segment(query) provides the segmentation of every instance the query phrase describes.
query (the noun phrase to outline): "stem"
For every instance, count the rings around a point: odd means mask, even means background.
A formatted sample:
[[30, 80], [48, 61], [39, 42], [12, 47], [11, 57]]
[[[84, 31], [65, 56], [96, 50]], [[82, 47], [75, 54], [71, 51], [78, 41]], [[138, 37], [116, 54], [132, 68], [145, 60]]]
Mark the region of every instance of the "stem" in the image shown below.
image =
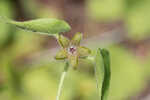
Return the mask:
[[58, 98], [60, 98], [62, 91], [64, 81], [66, 74], [68, 70], [69, 65], [67, 61], [64, 68], [64, 71], [63, 71], [61, 76], [59, 85], [57, 94], [56, 99], [57, 100], [61, 100]]
[[57, 41], [57, 42], [60, 46], [61, 44], [59, 40], [59, 34], [55, 34], [54, 37]]
[[54, 36], [53, 34], [54, 38], [56, 38], [57, 41], [59, 37], [59, 34], [54, 34]]
[[61, 76], [60, 83], [59, 84], [58, 91], [57, 95], [56, 100], [59, 100], [62, 90], [64, 79], [66, 75], [66, 72], [63, 72]]

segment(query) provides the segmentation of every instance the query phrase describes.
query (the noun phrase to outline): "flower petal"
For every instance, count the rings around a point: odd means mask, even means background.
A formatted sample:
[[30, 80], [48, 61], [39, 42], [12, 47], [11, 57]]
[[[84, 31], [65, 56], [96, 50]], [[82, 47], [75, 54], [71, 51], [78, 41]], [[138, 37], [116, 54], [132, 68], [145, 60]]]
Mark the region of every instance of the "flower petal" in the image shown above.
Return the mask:
[[56, 54], [55, 59], [58, 60], [62, 60], [67, 58], [67, 51], [64, 49], [61, 50]]
[[69, 63], [75, 70], [77, 68], [78, 62], [78, 56], [76, 55], [70, 55], [68, 59], [69, 59]]
[[91, 52], [91, 50], [85, 47], [81, 46], [80, 45], [77, 49], [77, 50], [79, 57], [84, 57], [88, 56]]
[[66, 37], [62, 36], [64, 35], [59, 35], [58, 39], [61, 46], [64, 48], [68, 47], [70, 43], [70, 40]]
[[81, 35], [83, 34], [79, 32], [77, 33], [76, 33], [72, 39], [71, 43], [72, 41], [72, 45], [79, 45], [83, 35]]

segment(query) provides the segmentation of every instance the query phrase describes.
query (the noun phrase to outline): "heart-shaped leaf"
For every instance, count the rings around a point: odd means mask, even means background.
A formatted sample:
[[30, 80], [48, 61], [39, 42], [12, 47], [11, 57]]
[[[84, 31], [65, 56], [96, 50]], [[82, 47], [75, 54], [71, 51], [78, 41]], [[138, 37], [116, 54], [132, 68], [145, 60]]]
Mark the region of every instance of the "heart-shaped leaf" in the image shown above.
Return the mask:
[[97, 86], [100, 98], [100, 100], [107, 100], [109, 89], [111, 75], [110, 64], [110, 59], [109, 52], [105, 49], [98, 49], [95, 59], [95, 74], [97, 82]]
[[45, 18], [33, 20], [21, 22], [11, 20], [6, 18], [0, 17], [1, 18], [6, 21], [6, 23], [14, 25], [19, 28], [29, 31], [36, 32], [43, 34], [52, 35], [58, 34], [60, 33], [69, 31], [71, 28], [69, 25], [69, 24], [62, 20], [57, 19]]

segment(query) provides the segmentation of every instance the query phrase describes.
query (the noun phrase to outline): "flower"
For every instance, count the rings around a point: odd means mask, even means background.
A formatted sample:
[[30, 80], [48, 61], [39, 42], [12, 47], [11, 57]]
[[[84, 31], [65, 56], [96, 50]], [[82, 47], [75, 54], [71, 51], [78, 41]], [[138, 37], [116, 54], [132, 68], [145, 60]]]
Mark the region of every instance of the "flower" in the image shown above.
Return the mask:
[[83, 46], [80, 46], [80, 42], [82, 38], [82, 33], [79, 33], [79, 32], [75, 34], [71, 41], [66, 37], [62, 36], [64, 35], [59, 35], [58, 40], [59, 43], [62, 48], [56, 55], [55, 58], [57, 60], [61, 60], [68, 59], [70, 65], [71, 65], [75, 70], [78, 64], [78, 59], [81, 58], [87, 57], [91, 52], [91, 50]]

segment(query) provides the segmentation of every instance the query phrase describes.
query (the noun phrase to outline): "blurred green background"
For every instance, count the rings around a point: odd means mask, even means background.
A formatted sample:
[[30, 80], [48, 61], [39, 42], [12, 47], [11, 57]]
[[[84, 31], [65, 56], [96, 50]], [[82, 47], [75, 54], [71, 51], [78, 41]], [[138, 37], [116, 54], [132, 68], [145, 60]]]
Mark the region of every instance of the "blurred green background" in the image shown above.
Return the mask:
[[[150, 0], [0, 0], [0, 15], [5, 16], [20, 21], [22, 21], [39, 18], [58, 18], [66, 20], [71, 26], [72, 30], [64, 35], [71, 38], [75, 32], [84, 32], [84, 37], [82, 44], [90, 48], [94, 51], [100, 47], [105, 47], [110, 51], [111, 57], [111, 65], [112, 75], [109, 98], [108, 100], [150, 100], [150, 19], [149, 21], [150, 15], [149, 11], [150, 9]], [[57, 61], [53, 58], [59, 47], [55, 39], [51, 37], [24, 31], [7, 24], [0, 22], [0, 100], [55, 100], [60, 76], [63, 69], [64, 63], [60, 61]], [[94, 69], [90, 61], [80, 60], [78, 68], [75, 72], [71, 67], [65, 81], [63, 92], [60, 100], [98, 100], [98, 96], [96, 88], [96, 81], [94, 77]]]

